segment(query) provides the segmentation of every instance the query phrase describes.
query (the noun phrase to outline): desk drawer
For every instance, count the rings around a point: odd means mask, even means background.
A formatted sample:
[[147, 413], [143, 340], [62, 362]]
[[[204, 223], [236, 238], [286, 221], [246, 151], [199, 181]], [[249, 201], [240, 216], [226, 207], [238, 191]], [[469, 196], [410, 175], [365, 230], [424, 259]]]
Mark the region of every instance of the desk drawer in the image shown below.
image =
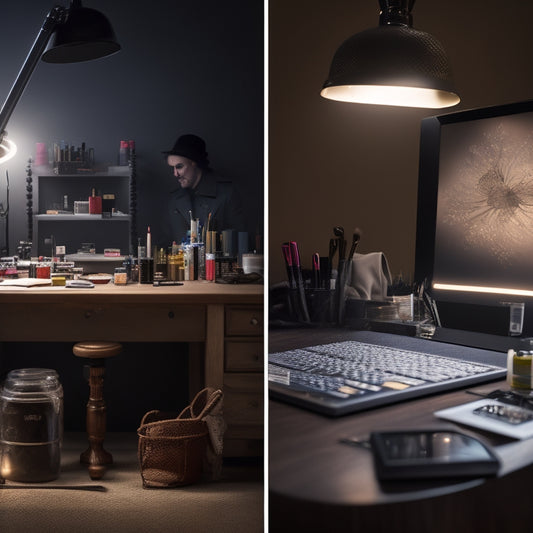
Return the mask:
[[[83, 305], [67, 302], [42, 305], [11, 304], [0, 308], [1, 341], [54, 341], [59, 338], [63, 341], [98, 340], [129, 341], [133, 342], [154, 341], [166, 342], [176, 340], [188, 342], [204, 342], [206, 334], [206, 311], [204, 306], [186, 305], [180, 306], [147, 304], [135, 305], [114, 304], [112, 303]], [[31, 329], [26, 324], [32, 324]]]
[[227, 336], [263, 336], [263, 308], [255, 306], [227, 306], [225, 313], [225, 332]]
[[233, 426], [262, 426], [264, 417], [263, 408], [263, 378], [262, 374], [235, 374], [224, 374], [224, 417], [230, 429]]
[[263, 359], [264, 349], [262, 339], [257, 341], [246, 338], [241, 340], [233, 339], [225, 341], [225, 372], [263, 372]]

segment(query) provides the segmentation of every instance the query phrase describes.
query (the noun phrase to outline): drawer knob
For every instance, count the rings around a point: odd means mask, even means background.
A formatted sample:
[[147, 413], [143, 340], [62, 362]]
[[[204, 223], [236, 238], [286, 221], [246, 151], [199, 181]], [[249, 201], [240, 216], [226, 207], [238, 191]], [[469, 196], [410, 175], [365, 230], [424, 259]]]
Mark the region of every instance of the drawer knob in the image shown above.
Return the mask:
[[253, 326], [257, 326], [259, 324], [259, 320], [255, 317], [252, 317], [250, 321], [250, 324]]

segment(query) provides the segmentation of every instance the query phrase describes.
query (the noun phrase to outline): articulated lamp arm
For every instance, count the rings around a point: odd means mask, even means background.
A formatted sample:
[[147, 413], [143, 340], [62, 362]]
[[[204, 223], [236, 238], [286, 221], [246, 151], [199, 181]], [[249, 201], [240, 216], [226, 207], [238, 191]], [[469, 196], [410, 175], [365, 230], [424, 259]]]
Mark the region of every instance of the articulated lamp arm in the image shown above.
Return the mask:
[[0, 159], [5, 154], [1, 154], [4, 148], [4, 137], [6, 133], [6, 126], [39, 60], [45, 49], [50, 37], [58, 25], [65, 21], [67, 14], [67, 9], [61, 6], [54, 6], [48, 14], [26, 59], [9, 94], [4, 103], [0, 112], [0, 152]]

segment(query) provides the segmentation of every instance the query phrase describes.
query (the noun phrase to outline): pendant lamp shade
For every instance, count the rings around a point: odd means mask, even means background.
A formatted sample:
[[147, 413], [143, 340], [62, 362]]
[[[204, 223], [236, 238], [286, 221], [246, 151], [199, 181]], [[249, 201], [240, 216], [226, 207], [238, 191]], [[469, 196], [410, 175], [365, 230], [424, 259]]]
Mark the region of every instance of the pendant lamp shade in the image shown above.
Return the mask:
[[381, 0], [382, 8], [379, 27], [360, 32], [347, 39], [337, 50], [332, 61], [328, 77], [323, 86], [321, 93], [323, 97], [339, 101], [430, 108], [440, 108], [456, 105], [460, 99], [454, 87], [450, 65], [445, 52], [439, 41], [429, 34], [411, 27], [412, 21], [410, 10], [414, 3], [400, 0]]
[[66, 21], [62, 24], [58, 25], [50, 40], [46, 49], [42, 56], [43, 61], [51, 63], [66, 63], [86, 61], [110, 55], [117, 52], [121, 49], [109, 20], [99, 11], [81, 6], [81, 2], [73, 2], [69, 9]]

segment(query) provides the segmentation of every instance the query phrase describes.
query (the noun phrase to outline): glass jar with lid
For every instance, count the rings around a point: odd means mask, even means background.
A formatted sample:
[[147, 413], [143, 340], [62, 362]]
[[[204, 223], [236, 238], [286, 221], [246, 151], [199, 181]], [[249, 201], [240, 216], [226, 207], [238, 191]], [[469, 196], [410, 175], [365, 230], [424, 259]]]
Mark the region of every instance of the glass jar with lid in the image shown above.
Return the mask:
[[61, 446], [63, 432], [63, 390], [56, 372], [50, 369], [29, 368], [10, 371], [0, 389], [0, 475], [9, 480], [23, 482], [39, 482], [55, 480], [59, 475]]

